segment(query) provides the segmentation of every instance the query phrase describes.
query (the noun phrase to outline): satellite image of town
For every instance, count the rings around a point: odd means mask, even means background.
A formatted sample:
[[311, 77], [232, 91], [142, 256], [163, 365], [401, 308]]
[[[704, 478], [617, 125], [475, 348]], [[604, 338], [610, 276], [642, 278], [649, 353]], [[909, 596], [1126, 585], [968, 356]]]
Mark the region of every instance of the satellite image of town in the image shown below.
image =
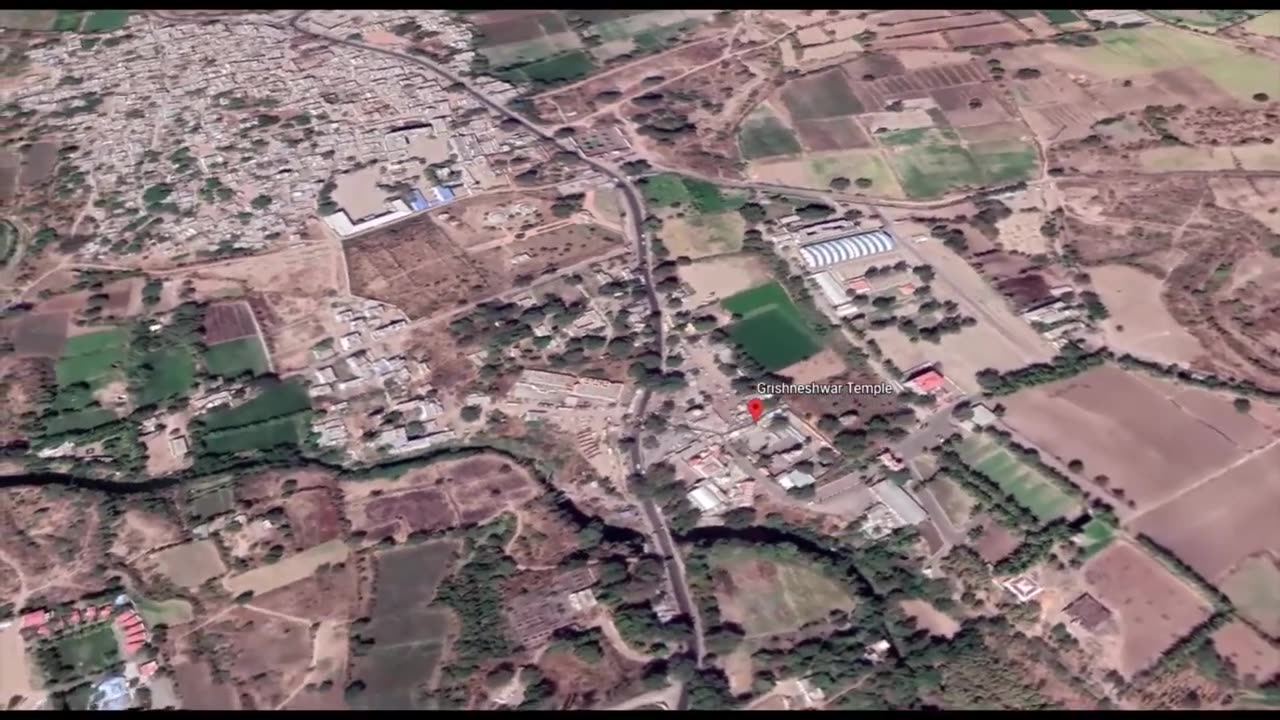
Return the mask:
[[0, 10], [0, 710], [1019, 710], [1280, 709], [1280, 10], [89, 10]]

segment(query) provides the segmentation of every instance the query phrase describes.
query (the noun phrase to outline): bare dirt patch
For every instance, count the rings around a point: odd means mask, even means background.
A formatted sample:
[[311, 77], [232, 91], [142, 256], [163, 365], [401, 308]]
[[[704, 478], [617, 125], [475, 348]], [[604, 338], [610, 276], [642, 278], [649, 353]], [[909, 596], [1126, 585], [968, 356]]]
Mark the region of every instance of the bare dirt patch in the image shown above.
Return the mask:
[[678, 268], [680, 279], [694, 289], [694, 295], [686, 299], [687, 307], [698, 308], [711, 303], [716, 303], [725, 298], [758, 285], [770, 277], [769, 270], [760, 259], [753, 255], [742, 254], [703, 259]]
[[496, 293], [501, 289], [492, 277], [502, 269], [496, 266], [486, 267], [481, 260], [458, 247], [430, 217], [425, 216], [387, 229], [374, 231], [344, 244], [353, 294], [393, 304], [415, 320]]
[[913, 599], [900, 602], [902, 610], [917, 621], [918, 626], [929, 631], [931, 635], [950, 638], [960, 631], [960, 624], [948, 615], [922, 600]]
[[270, 592], [311, 576], [321, 565], [340, 563], [348, 557], [349, 551], [345, 540], [334, 540], [289, 556], [272, 564], [265, 565], [225, 579], [223, 584], [234, 597], [245, 592], [252, 592], [256, 595]]
[[1102, 323], [1107, 345], [1114, 350], [1167, 363], [1176, 363], [1187, 367], [1199, 364], [1205, 353], [1198, 339], [1179, 324], [1166, 307], [1163, 297], [1163, 280], [1129, 266], [1119, 265], [1106, 265], [1089, 269], [1089, 274], [1095, 290], [1110, 312], [1110, 317]]
[[309, 624], [257, 611], [247, 607], [239, 607], [200, 631], [217, 649], [211, 654], [213, 663], [228, 674], [234, 687], [238, 689], [246, 709], [275, 709], [303, 681], [311, 661], [312, 647]]
[[194, 589], [210, 579], [224, 574], [227, 570], [214, 543], [209, 540], [201, 540], [187, 543], [164, 549], [149, 556], [148, 561], [154, 564], [157, 569], [175, 583], [185, 588]]
[[1263, 684], [1280, 672], [1280, 651], [1244, 622], [1237, 620], [1228, 624], [1214, 634], [1212, 638], [1214, 646], [1219, 655], [1231, 661], [1236, 668], [1238, 675], [1248, 683]]
[[[1007, 398], [1004, 403], [1008, 409], [1005, 420], [1013, 429], [1064, 464], [1074, 459], [1083, 460], [1085, 471], [1071, 478], [1082, 483], [1099, 474], [1108, 476], [1112, 493], [1140, 511], [1166, 500], [1204, 478], [1220, 472], [1265, 441], [1269, 435], [1257, 422], [1218, 426], [1204, 416], [1205, 408], [1192, 408], [1176, 399], [1185, 389], [1168, 381], [1151, 381], [1115, 367], [1100, 367], [1071, 379], [1025, 390]], [[1219, 401], [1229, 408], [1227, 398]], [[1062, 428], [1073, 428], [1068, 434]]]
[[274, 590], [255, 595], [252, 600], [253, 607], [312, 620], [337, 621], [348, 621], [356, 615], [361, 562], [356, 557], [340, 562], [321, 566], [310, 576]]
[[1116, 540], [1088, 561], [1082, 569], [1082, 577], [1090, 592], [1114, 613], [1121, 625], [1122, 645], [1119, 672], [1128, 678], [1153, 664], [1175, 642], [1208, 618], [1213, 610], [1210, 604], [1142, 550], [1123, 540]]
[[986, 561], [994, 564], [1008, 556], [1020, 546], [1022, 540], [998, 523], [993, 521], [988, 521], [985, 529], [974, 545], [975, 551]]
[[31, 313], [17, 321], [12, 333], [15, 351], [19, 354], [54, 358], [60, 354], [67, 336], [70, 313], [66, 312]]
[[116, 539], [111, 549], [111, 554], [126, 560], [130, 560], [154, 549], [179, 542], [183, 536], [183, 530], [178, 524], [168, 517], [138, 509], [128, 509], [117, 527]]
[[793, 382], [801, 384], [821, 382], [845, 370], [846, 366], [842, 358], [831, 349], [825, 349], [807, 359], [781, 369], [779, 374], [789, 377]]

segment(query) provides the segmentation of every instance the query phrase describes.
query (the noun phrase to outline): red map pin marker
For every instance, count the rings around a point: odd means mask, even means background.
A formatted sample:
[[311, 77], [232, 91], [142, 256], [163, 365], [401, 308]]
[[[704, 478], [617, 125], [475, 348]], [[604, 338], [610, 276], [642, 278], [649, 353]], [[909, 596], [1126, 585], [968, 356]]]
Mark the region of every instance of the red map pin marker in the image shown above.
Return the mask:
[[747, 403], [747, 409], [754, 422], [758, 422], [764, 411], [764, 404], [762, 400], [758, 398], [752, 398]]

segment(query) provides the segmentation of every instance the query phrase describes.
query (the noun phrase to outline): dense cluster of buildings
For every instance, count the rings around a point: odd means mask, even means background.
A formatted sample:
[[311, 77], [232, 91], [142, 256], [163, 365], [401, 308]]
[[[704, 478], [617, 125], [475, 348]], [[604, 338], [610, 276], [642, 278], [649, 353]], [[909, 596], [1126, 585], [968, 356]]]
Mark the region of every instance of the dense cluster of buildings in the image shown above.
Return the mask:
[[[501, 133], [489, 116], [466, 112], [482, 106], [468, 94], [446, 91], [445, 83], [425, 69], [394, 57], [315, 38], [302, 39], [280, 18], [263, 17], [261, 22], [167, 24], [161, 20], [135, 14], [126, 28], [83, 46], [74, 34], [61, 42], [43, 42], [26, 51], [31, 65], [44, 71], [27, 79], [15, 102], [67, 136], [95, 139], [64, 160], [84, 175], [91, 175], [99, 201], [90, 211], [98, 238], [81, 251], [96, 257], [146, 231], [148, 245], [168, 256], [227, 247], [251, 248], [299, 237], [306, 221], [315, 214], [323, 187], [349, 168], [375, 166], [378, 186], [407, 188], [378, 197], [379, 206], [387, 205], [386, 195], [399, 195], [409, 213], [499, 180], [487, 157], [534, 141], [529, 135]], [[456, 72], [469, 72], [471, 30], [446, 11], [312, 11], [305, 22], [339, 40], [353, 33], [384, 32], [408, 20], [432, 34], [432, 42], [453, 50], [446, 64]], [[516, 96], [515, 87], [487, 77], [481, 89], [501, 101]]]

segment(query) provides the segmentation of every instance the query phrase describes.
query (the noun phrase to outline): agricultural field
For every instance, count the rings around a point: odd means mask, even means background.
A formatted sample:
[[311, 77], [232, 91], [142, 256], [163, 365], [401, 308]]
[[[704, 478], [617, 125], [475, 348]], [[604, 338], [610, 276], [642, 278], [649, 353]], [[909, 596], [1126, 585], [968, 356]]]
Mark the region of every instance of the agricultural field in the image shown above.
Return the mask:
[[1280, 566], [1274, 556], [1264, 553], [1249, 557], [1238, 564], [1219, 584], [1237, 610], [1263, 632], [1273, 638], [1280, 638]]
[[177, 598], [160, 601], [152, 600], [145, 597], [135, 595], [132, 600], [148, 626], [162, 625], [172, 627], [190, 622], [194, 619], [194, 610], [190, 602]]
[[1105, 79], [1125, 79], [1171, 70], [1192, 69], [1207, 78], [1221, 90], [1239, 101], [1250, 102], [1255, 94], [1264, 93], [1273, 98], [1280, 96], [1280, 75], [1276, 61], [1257, 55], [1247, 54], [1213, 39], [1167, 27], [1153, 25], [1141, 28], [1101, 30], [1094, 35], [1101, 42], [1095, 46], [1082, 48], [1064, 47], [1049, 56], [1050, 61], [1067, 69], [1077, 68]]
[[722, 307], [740, 317], [728, 328], [729, 336], [753, 358], [768, 370], [779, 370], [814, 355], [821, 349], [821, 344], [808, 328], [800, 312], [780, 284], [773, 282], [737, 294], [722, 301]]
[[369, 625], [361, 634], [374, 642], [369, 652], [356, 660], [351, 674], [362, 681], [367, 689], [353, 705], [354, 709], [425, 709], [421, 689], [431, 687], [444, 652], [450, 621], [448, 610], [432, 605], [438, 586], [448, 574], [458, 548], [455, 543], [442, 541], [381, 552], [377, 557], [378, 582]]
[[1090, 268], [1089, 273], [1095, 290], [1111, 315], [1101, 323], [1108, 347], [1118, 352], [1131, 353], [1137, 356], [1190, 367], [1195, 365], [1206, 353], [1197, 338], [1180, 325], [1171, 314], [1162, 297], [1163, 283], [1160, 278], [1127, 265], [1104, 265]]
[[[1164, 503], [1270, 442], [1270, 432], [1255, 420], [1232, 409], [1228, 398], [1104, 366], [1067, 380], [1023, 390], [1003, 400], [1007, 410], [1004, 421], [1019, 434], [1063, 464], [1077, 459], [1083, 461], [1083, 471], [1070, 477], [1084, 489], [1095, 490], [1099, 486], [1092, 480], [1101, 474], [1110, 480], [1101, 487], [1139, 513]], [[1061, 432], [1064, 427], [1074, 428], [1070, 434]]]
[[501, 10], [470, 13], [467, 17], [476, 29], [478, 51], [498, 77], [516, 83], [532, 83], [537, 86], [553, 85], [586, 77], [600, 66], [616, 58], [656, 51], [674, 44], [709, 18], [713, 11], [677, 10], [648, 12], [640, 11], [592, 11]]
[[203, 355], [203, 362], [208, 372], [212, 375], [230, 378], [236, 378], [246, 374], [256, 376], [264, 374], [268, 369], [268, 362], [259, 336], [253, 336], [227, 341], [208, 346]]
[[1217, 653], [1225, 659], [1230, 660], [1236, 669], [1237, 675], [1247, 683], [1263, 684], [1280, 673], [1280, 649], [1276, 648], [1245, 622], [1236, 620], [1227, 624], [1212, 636], [1212, 642]]
[[55, 373], [58, 384], [62, 386], [86, 382], [95, 387], [105, 382], [108, 376], [120, 369], [124, 362], [128, 343], [128, 331], [123, 328], [110, 328], [68, 337], [55, 367]]
[[138, 360], [138, 364], [145, 377], [145, 381], [133, 387], [135, 404], [139, 407], [157, 404], [167, 399], [184, 395], [195, 384], [196, 364], [191, 352], [186, 347], [176, 347], [145, 354]]
[[962, 443], [960, 454], [965, 463], [993, 480], [1018, 503], [1035, 515], [1043, 524], [1056, 519], [1073, 516], [1081, 510], [1080, 503], [1057, 487], [1054, 481], [1020, 460], [993, 441], [981, 436], [971, 436]]
[[1216, 29], [1223, 26], [1242, 22], [1265, 12], [1257, 10], [1154, 10], [1148, 11], [1151, 15], [1171, 23], [1197, 28]]
[[1105, 664], [1109, 661], [1127, 679], [1153, 664], [1165, 651], [1211, 615], [1211, 604], [1169, 571], [1160, 563], [1135, 545], [1117, 540], [1089, 560], [1082, 568], [1081, 575], [1090, 593], [1115, 614], [1120, 624], [1121, 645], [1115, 658], [1100, 658]]
[[735, 255], [702, 259], [678, 268], [679, 276], [683, 282], [693, 288], [694, 294], [686, 300], [687, 307], [700, 308], [769, 281], [771, 276], [768, 267], [758, 257], [747, 255]]
[[765, 637], [793, 631], [808, 622], [825, 619], [832, 610], [852, 610], [855, 601], [841, 586], [816, 570], [805, 566], [775, 562], [748, 550], [739, 548], [717, 548], [710, 554], [712, 572], [720, 607], [725, 619], [740, 625], [749, 637]]
[[156, 566], [159, 571], [177, 585], [190, 589], [197, 588], [208, 580], [223, 575], [227, 570], [214, 543], [208, 540], [190, 542], [164, 549], [149, 556], [148, 560]]
[[762, 106], [744, 121], [739, 132], [739, 144], [743, 157], [749, 161], [767, 157], [799, 154], [803, 150], [792, 131], [788, 128], [765, 106]]
[[131, 11], [116, 10], [78, 11], [74, 10], [0, 10], [0, 28], [9, 28], [21, 30], [46, 30], [89, 33], [108, 32], [124, 28], [128, 21]]
[[1280, 11], [1272, 10], [1249, 21], [1242, 26], [1249, 33], [1271, 37], [1280, 37]]
[[213, 431], [250, 425], [302, 411], [310, 408], [310, 400], [304, 387], [294, 382], [279, 382], [267, 385], [260, 394], [249, 401], [234, 407], [216, 409], [201, 417], [202, 423], [208, 430]]
[[737, 210], [745, 201], [745, 197], [734, 194], [725, 194], [715, 184], [671, 174], [661, 174], [644, 179], [639, 185], [647, 201], [664, 223], [659, 235], [675, 257], [703, 258], [737, 251], [741, 249], [746, 226], [745, 221]]
[[247, 302], [237, 301], [212, 304], [206, 310], [202, 320], [205, 344], [212, 345], [257, 334], [257, 329], [252, 310]]
[[311, 576], [323, 565], [334, 565], [347, 559], [349, 552], [346, 540], [336, 539], [288, 556], [274, 563], [267, 564], [224, 579], [223, 584], [234, 597], [246, 592], [262, 595], [287, 586]]
[[55, 358], [61, 355], [67, 338], [70, 313], [64, 312], [40, 312], [29, 314], [21, 318], [12, 331], [15, 352], [25, 355]]
[[210, 483], [193, 486], [184, 491], [183, 506], [187, 517], [197, 523], [231, 511], [235, 506], [236, 497], [233, 483], [228, 480], [220, 480]]

